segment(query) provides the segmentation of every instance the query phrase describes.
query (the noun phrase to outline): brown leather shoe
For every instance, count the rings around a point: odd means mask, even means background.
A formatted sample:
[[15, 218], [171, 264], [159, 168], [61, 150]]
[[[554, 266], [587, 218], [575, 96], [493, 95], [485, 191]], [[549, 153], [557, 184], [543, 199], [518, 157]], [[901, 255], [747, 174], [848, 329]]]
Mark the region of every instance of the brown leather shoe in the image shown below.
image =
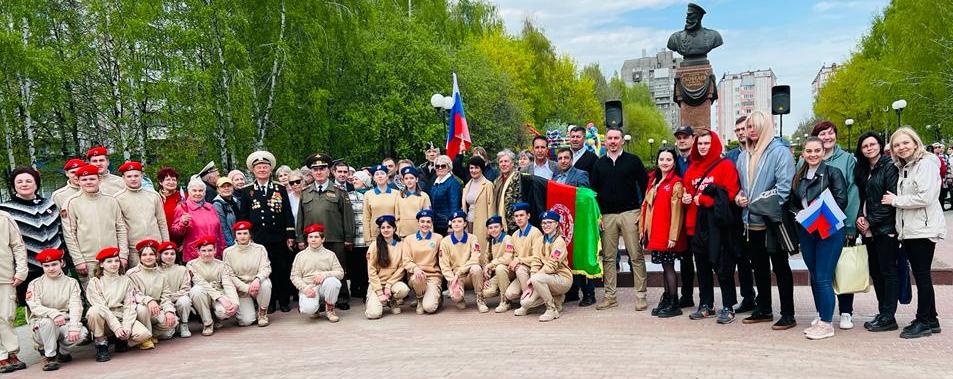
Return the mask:
[[602, 303], [596, 305], [596, 310], [604, 310], [616, 307], [618, 306], [618, 303], [616, 299], [612, 298], [605, 298]]

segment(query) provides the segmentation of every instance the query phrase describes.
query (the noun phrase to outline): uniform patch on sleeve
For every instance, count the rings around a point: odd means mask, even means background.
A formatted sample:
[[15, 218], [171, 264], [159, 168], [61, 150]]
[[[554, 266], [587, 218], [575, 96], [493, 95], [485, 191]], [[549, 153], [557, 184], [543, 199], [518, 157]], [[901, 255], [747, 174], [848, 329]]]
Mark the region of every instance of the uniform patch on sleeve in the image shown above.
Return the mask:
[[559, 249], [554, 249], [551, 254], [551, 257], [554, 259], [560, 259], [563, 254], [563, 252]]
[[514, 250], [515, 249], [513, 244], [509, 242], [504, 245], [504, 250], [507, 252], [513, 252]]

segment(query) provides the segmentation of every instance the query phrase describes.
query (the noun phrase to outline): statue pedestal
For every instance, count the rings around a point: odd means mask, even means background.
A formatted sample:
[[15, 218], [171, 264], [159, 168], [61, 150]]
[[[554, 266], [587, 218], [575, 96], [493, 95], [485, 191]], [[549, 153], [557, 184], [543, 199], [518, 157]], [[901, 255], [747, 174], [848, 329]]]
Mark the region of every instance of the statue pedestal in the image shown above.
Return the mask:
[[712, 68], [709, 64], [676, 68], [675, 102], [680, 105], [680, 119], [681, 125], [689, 125], [697, 131], [702, 129], [711, 130], [711, 105], [717, 98], [717, 91]]

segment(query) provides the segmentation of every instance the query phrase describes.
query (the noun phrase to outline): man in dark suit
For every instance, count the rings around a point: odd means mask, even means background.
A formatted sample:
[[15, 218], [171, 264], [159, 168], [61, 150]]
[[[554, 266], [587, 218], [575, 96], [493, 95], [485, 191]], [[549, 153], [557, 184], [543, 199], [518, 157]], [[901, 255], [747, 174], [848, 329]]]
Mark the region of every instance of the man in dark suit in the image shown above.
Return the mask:
[[586, 132], [584, 127], [579, 126], [574, 126], [570, 129], [569, 140], [572, 157], [572, 163], [574, 168], [590, 173], [599, 157], [596, 154], [586, 148], [585, 143], [585, 136]]
[[295, 240], [295, 224], [287, 192], [284, 186], [271, 180], [272, 169], [275, 165], [275, 157], [268, 151], [255, 151], [246, 158], [246, 165], [254, 176], [254, 180], [241, 190], [241, 206], [236, 218], [240, 221], [248, 221], [252, 223], [252, 235], [253, 241], [265, 247], [272, 267], [271, 279], [273, 284], [272, 304], [269, 304], [269, 314], [274, 312], [276, 302], [283, 312], [289, 312], [291, 299], [295, 292], [290, 280], [290, 273], [294, 255], [292, 250]]

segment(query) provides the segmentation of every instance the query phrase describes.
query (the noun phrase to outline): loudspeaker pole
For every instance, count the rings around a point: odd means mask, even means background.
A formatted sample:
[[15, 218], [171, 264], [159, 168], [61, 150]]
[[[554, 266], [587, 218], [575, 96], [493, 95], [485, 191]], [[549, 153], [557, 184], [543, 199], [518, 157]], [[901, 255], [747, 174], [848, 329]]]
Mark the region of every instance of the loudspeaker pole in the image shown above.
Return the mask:
[[783, 114], [782, 114], [780, 115], [779, 116], [779, 135], [783, 140]]

